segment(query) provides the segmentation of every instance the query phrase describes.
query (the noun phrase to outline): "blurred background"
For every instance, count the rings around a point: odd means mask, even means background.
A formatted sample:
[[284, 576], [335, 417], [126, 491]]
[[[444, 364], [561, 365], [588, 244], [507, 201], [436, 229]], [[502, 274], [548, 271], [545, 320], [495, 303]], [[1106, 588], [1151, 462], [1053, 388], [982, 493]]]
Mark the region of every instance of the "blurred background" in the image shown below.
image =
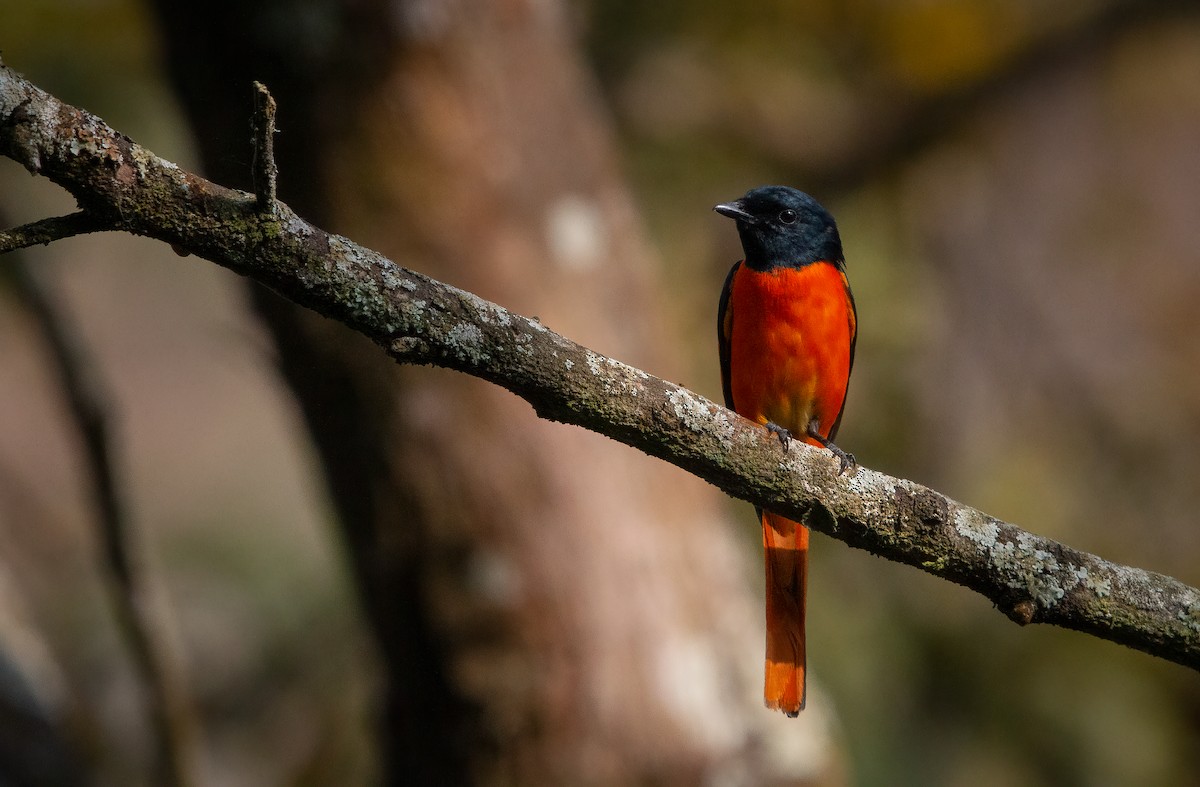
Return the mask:
[[[751, 508], [598, 435], [540, 421], [513, 395], [439, 369], [398, 369], [376, 348], [211, 264], [144, 239], [100, 234], [19, 254], [104, 388], [117, 476], [161, 652], [178, 673], [190, 727], [181, 768], [164, 768], [145, 679], [116, 620], [114, 584], [98, 529], [92, 477], [43, 326], [8, 256], [0, 269], [0, 781], [9, 784], [445, 784], [1200, 785], [1200, 680], [1188, 670], [1077, 633], [1013, 625], [976, 594], [816, 536], [808, 614], [812, 699], [793, 721], [761, 708], [761, 556]], [[739, 249], [734, 229], [710, 207], [766, 182], [809, 190], [838, 217], [859, 310], [857, 358], [840, 442], [868, 467], [911, 479], [1074, 547], [1200, 584], [1200, 309], [1200, 7], [1181, 1], [873, 0], [801, 2], [333, 0], [185, 3], [120, 0], [33, 0], [0, 9], [3, 61], [61, 99], [88, 109], [161, 156], [231, 187], [249, 187], [250, 80], [266, 81], [279, 102], [280, 197], [317, 224], [546, 323], [576, 340], [720, 400], [714, 329], [717, 292]], [[68, 196], [0, 159], [0, 215], [10, 225], [72, 210]]]

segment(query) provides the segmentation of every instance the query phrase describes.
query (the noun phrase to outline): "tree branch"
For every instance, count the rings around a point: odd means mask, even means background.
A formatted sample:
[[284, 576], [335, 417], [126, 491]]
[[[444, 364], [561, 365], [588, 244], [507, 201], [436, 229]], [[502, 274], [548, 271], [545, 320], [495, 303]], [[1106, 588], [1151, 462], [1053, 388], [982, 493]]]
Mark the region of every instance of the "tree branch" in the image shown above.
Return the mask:
[[64, 216], [42, 219], [14, 228], [0, 232], [0, 254], [25, 248], [36, 245], [45, 245], [56, 240], [107, 229], [97, 217], [82, 211]]
[[1200, 670], [1200, 591], [1163, 575], [1113, 563], [1020, 529], [918, 484], [862, 468], [850, 476], [838, 476], [836, 460], [796, 441], [788, 454], [758, 426], [681, 387], [586, 349], [531, 319], [400, 266], [377, 253], [308, 224], [280, 202], [273, 213], [260, 212], [256, 196], [224, 188], [178, 168], [109, 128], [101, 119], [64, 104], [0, 64], [0, 151], [69, 190], [85, 208], [118, 229], [165, 241], [267, 285], [293, 301], [343, 323], [374, 340], [398, 362], [448, 367], [495, 383], [526, 399], [541, 417], [582, 426], [677, 465], [738, 498], [808, 523], [812, 528], [852, 545], [966, 586], [982, 594], [1018, 623], [1045, 623], [1086, 632]]
[[276, 202], [276, 187], [278, 171], [274, 155], [274, 136], [275, 132], [276, 102], [263, 83], [255, 82], [253, 86], [254, 90], [254, 110], [252, 118], [253, 140], [253, 186], [255, 190], [259, 211], [273, 213]]

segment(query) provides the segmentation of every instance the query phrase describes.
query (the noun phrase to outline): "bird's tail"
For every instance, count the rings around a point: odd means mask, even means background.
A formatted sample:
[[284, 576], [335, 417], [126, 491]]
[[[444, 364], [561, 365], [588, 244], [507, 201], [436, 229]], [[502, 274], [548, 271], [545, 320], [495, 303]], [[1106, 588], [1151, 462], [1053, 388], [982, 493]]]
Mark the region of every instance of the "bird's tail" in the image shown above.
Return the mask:
[[805, 618], [809, 532], [805, 526], [765, 511], [761, 515], [765, 561], [766, 593], [766, 645], [764, 699], [766, 706], [794, 717], [804, 708], [806, 683]]

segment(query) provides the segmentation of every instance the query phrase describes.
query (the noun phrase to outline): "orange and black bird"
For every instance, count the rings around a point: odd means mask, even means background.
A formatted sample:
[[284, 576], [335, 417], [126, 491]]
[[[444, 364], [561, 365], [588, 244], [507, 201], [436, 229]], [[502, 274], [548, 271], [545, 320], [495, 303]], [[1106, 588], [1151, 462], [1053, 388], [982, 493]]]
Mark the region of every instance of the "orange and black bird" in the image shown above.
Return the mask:
[[[714, 206], [716, 211], [735, 220], [746, 259], [733, 264], [721, 292], [718, 316], [719, 351], [725, 406], [776, 434], [786, 452], [792, 437], [829, 450], [837, 457], [844, 472], [855, 460], [832, 442], [840, 425], [856, 343], [856, 309], [846, 274], [840, 237], [833, 217], [809, 195], [784, 185], [755, 188], [740, 199]], [[804, 525], [759, 509], [763, 533], [766, 583], [766, 649], [764, 699], [767, 706], [795, 717], [805, 705], [805, 617], [809, 531]]]

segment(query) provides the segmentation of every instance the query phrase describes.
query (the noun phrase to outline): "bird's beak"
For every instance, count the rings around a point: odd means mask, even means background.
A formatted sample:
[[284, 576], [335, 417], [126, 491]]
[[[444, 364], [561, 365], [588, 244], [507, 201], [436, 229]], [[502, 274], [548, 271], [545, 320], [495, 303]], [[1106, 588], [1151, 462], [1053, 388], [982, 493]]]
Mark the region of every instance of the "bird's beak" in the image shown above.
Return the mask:
[[731, 202], [718, 204], [713, 209], [720, 214], [748, 224], [755, 224], [756, 220], [754, 216], [746, 211], [741, 200]]

